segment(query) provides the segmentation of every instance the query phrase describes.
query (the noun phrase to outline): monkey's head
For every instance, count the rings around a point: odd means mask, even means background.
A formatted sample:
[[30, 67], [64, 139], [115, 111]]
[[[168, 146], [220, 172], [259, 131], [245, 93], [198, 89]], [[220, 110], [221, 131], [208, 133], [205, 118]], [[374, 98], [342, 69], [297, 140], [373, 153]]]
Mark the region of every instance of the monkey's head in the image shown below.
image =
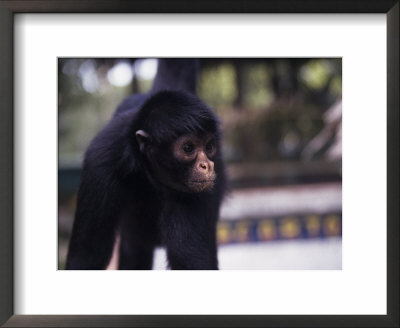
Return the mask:
[[217, 177], [215, 167], [219, 157], [219, 136], [218, 127], [219, 123], [214, 113], [196, 97], [185, 93], [168, 91], [159, 93], [152, 97], [143, 107], [139, 115], [146, 116], [135, 133], [137, 145], [141, 154], [145, 159], [154, 183], [159, 183], [168, 188], [178, 191], [188, 193], [211, 192]]

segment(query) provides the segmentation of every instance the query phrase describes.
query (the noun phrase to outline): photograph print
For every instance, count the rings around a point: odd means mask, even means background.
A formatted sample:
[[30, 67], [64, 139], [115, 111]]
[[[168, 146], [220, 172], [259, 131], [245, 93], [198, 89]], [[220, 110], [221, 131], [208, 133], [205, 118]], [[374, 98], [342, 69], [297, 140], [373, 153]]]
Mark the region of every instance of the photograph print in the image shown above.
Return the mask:
[[58, 270], [342, 270], [342, 58], [58, 58]]

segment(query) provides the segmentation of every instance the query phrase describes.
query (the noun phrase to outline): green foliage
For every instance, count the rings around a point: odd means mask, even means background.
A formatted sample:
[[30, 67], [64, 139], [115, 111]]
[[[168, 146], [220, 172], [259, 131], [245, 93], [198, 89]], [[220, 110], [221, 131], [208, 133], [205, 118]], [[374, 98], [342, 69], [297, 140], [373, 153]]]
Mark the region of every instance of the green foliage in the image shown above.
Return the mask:
[[227, 161], [237, 162], [250, 161], [249, 162], [271, 160], [277, 161], [284, 160], [299, 160], [301, 156], [301, 152], [311, 139], [319, 133], [323, 127], [323, 112], [314, 106], [306, 106], [303, 104], [291, 104], [287, 102], [270, 107], [267, 111], [260, 111], [251, 115], [243, 115], [239, 116], [232, 122], [225, 126], [225, 143], [227, 147], [225, 154]]
[[61, 163], [75, 163], [81, 161], [85, 150], [92, 139], [105, 124], [109, 119], [120, 101], [131, 92], [129, 87], [114, 87], [106, 81], [106, 72], [100, 68], [95, 72], [99, 81], [99, 87], [97, 91], [91, 92], [85, 90], [79, 70], [85, 63], [85, 59], [60, 60], [59, 67], [58, 127], [59, 141], [59, 158]]
[[326, 85], [332, 72], [333, 68], [331, 63], [328, 60], [316, 59], [311, 61], [302, 67], [300, 76], [303, 81], [307, 87], [314, 89], [320, 89]]
[[232, 106], [237, 94], [236, 84], [235, 86], [236, 73], [232, 64], [227, 63], [223, 63], [217, 66], [204, 69], [200, 74], [198, 89], [198, 93], [199, 97], [212, 107], [220, 109], [230, 107]]
[[339, 97], [342, 95], [342, 77], [338, 75], [337, 75], [335, 76], [334, 76], [331, 82], [330, 89], [332, 93]]
[[267, 106], [272, 102], [274, 96], [270, 88], [270, 83], [271, 75], [267, 65], [265, 64], [257, 64], [253, 65], [248, 65], [246, 68], [244, 80], [244, 87], [243, 85], [244, 92], [243, 107], [250, 109], [261, 110]]

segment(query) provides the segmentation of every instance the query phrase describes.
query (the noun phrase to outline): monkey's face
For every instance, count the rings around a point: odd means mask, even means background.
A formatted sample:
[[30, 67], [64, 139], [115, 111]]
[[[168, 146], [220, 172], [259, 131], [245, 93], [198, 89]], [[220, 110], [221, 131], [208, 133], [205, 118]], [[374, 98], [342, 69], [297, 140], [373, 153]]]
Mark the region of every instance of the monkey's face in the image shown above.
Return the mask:
[[195, 192], [212, 191], [216, 177], [213, 158], [216, 156], [216, 141], [214, 136], [210, 134], [203, 136], [197, 136], [190, 134], [179, 137], [172, 145], [172, 155], [179, 164], [178, 164], [183, 170], [183, 175], [180, 175], [183, 183], [189, 192]]
[[179, 137], [172, 143], [160, 146], [151, 145], [143, 150], [147, 157], [150, 165], [153, 177], [153, 183], [159, 182], [166, 187], [178, 191], [188, 193], [211, 192], [215, 183], [216, 175], [214, 168], [214, 160], [217, 150], [217, 145], [215, 137], [210, 134], [199, 136], [188, 134]]

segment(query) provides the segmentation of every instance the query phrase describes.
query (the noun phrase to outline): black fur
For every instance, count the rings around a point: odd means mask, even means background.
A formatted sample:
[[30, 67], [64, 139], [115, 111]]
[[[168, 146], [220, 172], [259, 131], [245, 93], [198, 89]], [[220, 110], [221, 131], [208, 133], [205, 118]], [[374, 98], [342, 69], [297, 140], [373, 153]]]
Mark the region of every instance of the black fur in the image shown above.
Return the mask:
[[[216, 224], [225, 188], [225, 174], [220, 152], [219, 135], [219, 123], [214, 113], [194, 95], [196, 62], [192, 60], [161, 60], [154, 86], [150, 94], [130, 96], [119, 106], [110, 122], [93, 140], [86, 153], [78, 196], [77, 210], [67, 260], [67, 269], [105, 269], [110, 260], [117, 233], [121, 235], [119, 269], [151, 269], [155, 245], [164, 244], [167, 250], [168, 262], [171, 269], [218, 269], [216, 238]], [[210, 133], [216, 135], [217, 151], [213, 159], [216, 178], [212, 192], [185, 192], [171, 188], [168, 182], [168, 176], [179, 181], [183, 179], [188, 168], [171, 157], [171, 145], [178, 136], [188, 133], [199, 135]], [[146, 152], [140, 150], [135, 134], [139, 130], [144, 130], [150, 135], [152, 148]], [[160, 163], [163, 167], [163, 172], [157, 171]], [[161, 91], [173, 87], [179, 90]]]

